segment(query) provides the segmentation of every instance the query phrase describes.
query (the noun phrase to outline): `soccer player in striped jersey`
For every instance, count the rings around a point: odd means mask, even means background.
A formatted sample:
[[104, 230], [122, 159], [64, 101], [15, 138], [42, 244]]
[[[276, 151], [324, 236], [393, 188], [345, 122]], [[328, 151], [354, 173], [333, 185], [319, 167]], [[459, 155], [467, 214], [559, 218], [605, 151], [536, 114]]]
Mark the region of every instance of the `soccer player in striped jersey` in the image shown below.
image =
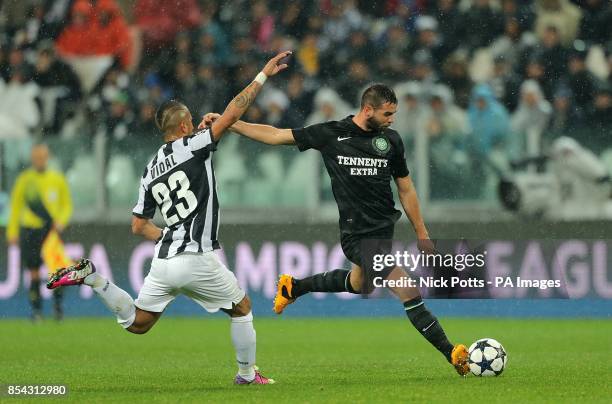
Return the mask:
[[[262, 376], [255, 365], [256, 339], [250, 301], [238, 284], [235, 276], [219, 259], [213, 250], [218, 249], [219, 208], [212, 157], [219, 141], [227, 129], [237, 121], [252, 103], [268, 77], [275, 75], [288, 66], [281, 61], [292, 53], [288, 51], [279, 54], [270, 60], [252, 82], [231, 101], [224, 112], [211, 127], [195, 133], [191, 114], [186, 106], [176, 101], [169, 101], [163, 104], [156, 113], [156, 122], [163, 134], [164, 142], [145, 169], [141, 182], [138, 201], [133, 210], [132, 232], [156, 243], [154, 258], [139, 295], [135, 301], [124, 291], [100, 275], [90, 261], [82, 260], [75, 265], [59, 271], [48, 283], [50, 290], [62, 286], [85, 284], [91, 287], [109, 309], [116, 315], [118, 323], [128, 331], [137, 334], [144, 334], [155, 324], [168, 304], [179, 294], [184, 294], [210, 312], [223, 311], [231, 317], [231, 338], [235, 348], [238, 367], [235, 384], [271, 384], [273, 380]], [[162, 229], [151, 222], [158, 207], [167, 226]]]

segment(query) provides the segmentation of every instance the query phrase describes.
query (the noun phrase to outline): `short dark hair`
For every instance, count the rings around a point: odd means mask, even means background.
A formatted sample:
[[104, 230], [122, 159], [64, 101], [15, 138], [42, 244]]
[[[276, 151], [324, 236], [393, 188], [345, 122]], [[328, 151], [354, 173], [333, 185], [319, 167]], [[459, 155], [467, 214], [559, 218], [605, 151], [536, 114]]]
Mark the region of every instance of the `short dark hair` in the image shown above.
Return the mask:
[[176, 130], [183, 117], [179, 113], [182, 111], [189, 112], [188, 108], [181, 102], [174, 100], [170, 100], [161, 104], [155, 115], [155, 122], [157, 126], [162, 132], [164, 135]]
[[393, 90], [389, 87], [385, 85], [380, 83], [376, 83], [368, 87], [364, 92], [361, 99], [361, 108], [363, 109], [366, 105], [370, 105], [375, 108], [379, 107], [385, 103], [397, 104], [397, 98]]

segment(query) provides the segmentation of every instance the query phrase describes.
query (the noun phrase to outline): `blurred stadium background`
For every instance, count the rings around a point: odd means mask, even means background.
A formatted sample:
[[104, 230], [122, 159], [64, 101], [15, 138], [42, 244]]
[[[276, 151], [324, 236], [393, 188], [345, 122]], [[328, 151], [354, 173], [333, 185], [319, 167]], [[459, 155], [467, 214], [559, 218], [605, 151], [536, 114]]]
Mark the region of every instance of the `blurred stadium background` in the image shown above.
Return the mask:
[[[292, 128], [340, 118], [356, 111], [360, 92], [369, 82], [380, 81], [395, 87], [400, 104], [394, 127], [404, 139], [411, 170], [433, 238], [523, 239], [602, 239], [611, 238], [612, 108], [612, 5], [606, 0], [325, 0], [314, 1], [242, 0], [25, 0], [0, 3], [0, 227], [6, 224], [10, 191], [19, 172], [29, 165], [30, 146], [41, 141], [50, 145], [53, 167], [66, 173], [74, 203], [74, 216], [64, 236], [70, 255], [91, 257], [102, 270], [135, 295], [152, 253], [152, 246], [130, 235], [129, 222], [142, 168], [161, 140], [154, 123], [155, 108], [167, 98], [181, 99], [197, 116], [210, 111], [221, 112], [228, 101], [253, 78], [267, 56], [279, 50], [294, 49], [290, 70], [270, 81], [243, 120]], [[277, 272], [291, 271], [300, 276], [344, 265], [337, 234], [337, 211], [323, 165], [315, 152], [298, 153], [296, 149], [266, 147], [236, 136], [225, 137], [215, 159], [222, 218], [221, 237], [227, 262], [255, 299], [257, 314], [267, 314]], [[589, 264], [583, 275], [582, 300], [537, 302], [512, 300], [483, 305], [467, 301], [460, 310], [453, 302], [440, 301], [431, 305], [442, 315], [610, 315], [610, 264], [598, 276]], [[18, 251], [6, 247], [4, 232], [0, 236], [0, 307], [3, 316], [27, 316], [27, 273], [21, 276]], [[390, 301], [343, 303], [346, 297], [313, 296], [295, 314], [395, 314], [398, 305]], [[104, 308], [84, 289], [70, 293], [66, 315], [104, 314]], [[196, 306], [180, 300], [171, 310], [188, 314], [199, 311]], [[414, 239], [404, 217], [397, 237]], [[332, 309], [327, 300], [338, 300]]]

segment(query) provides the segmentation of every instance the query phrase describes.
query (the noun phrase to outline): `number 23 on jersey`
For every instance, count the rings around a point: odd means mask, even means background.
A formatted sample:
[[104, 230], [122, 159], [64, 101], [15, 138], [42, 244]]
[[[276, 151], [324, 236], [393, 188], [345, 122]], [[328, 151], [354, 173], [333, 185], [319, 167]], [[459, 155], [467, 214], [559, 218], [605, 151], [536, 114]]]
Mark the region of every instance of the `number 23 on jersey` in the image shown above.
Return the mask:
[[[187, 218], [197, 207], [197, 199], [195, 195], [190, 189], [190, 183], [184, 171], [176, 171], [168, 177], [167, 184], [163, 182], [159, 182], [151, 188], [153, 196], [161, 210], [163, 216], [167, 226], [171, 226], [177, 223], [181, 219]], [[168, 216], [170, 211], [174, 206], [176, 213]]]

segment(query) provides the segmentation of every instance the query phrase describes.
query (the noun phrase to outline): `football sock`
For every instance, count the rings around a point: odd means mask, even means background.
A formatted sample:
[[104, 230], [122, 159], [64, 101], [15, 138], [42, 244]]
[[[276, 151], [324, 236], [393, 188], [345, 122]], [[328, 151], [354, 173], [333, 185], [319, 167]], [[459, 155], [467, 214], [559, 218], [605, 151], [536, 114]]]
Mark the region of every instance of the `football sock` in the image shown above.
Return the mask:
[[58, 288], [53, 291], [54, 306], [54, 310], [57, 318], [62, 316], [62, 306], [63, 294], [63, 290], [62, 288]]
[[40, 314], [42, 307], [42, 301], [40, 291], [40, 280], [31, 280], [30, 284], [29, 297], [30, 303], [34, 314]]
[[291, 297], [296, 298], [310, 292], [325, 292], [329, 293], [346, 292], [355, 294], [360, 293], [353, 289], [350, 283], [350, 271], [343, 269], [338, 269], [317, 274], [300, 280], [295, 279]]
[[132, 297], [126, 292], [118, 287], [114, 284], [95, 272], [84, 278], [84, 284], [91, 286], [95, 293], [102, 301], [117, 317], [117, 321], [122, 327], [127, 328], [135, 321], [135, 306]]
[[426, 307], [420, 296], [403, 303], [407, 315], [414, 327], [437, 349], [444, 355], [449, 362], [451, 362], [451, 354], [453, 347], [446, 336], [444, 331], [437, 319]]
[[248, 381], [252, 381], [255, 377], [255, 370], [254, 368], [256, 356], [256, 333], [253, 326], [253, 316], [251, 311], [245, 316], [231, 318], [231, 337], [236, 353], [236, 358], [238, 366], [238, 374]]

